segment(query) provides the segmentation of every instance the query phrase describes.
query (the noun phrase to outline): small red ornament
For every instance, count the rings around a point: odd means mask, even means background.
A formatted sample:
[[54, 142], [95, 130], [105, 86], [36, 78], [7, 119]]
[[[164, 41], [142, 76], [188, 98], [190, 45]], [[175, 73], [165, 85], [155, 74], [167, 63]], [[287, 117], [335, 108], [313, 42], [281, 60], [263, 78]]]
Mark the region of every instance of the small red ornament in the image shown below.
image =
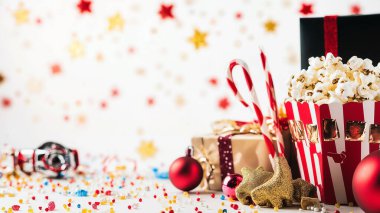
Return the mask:
[[376, 213], [380, 212], [380, 154], [380, 150], [373, 152], [363, 159], [359, 164], [356, 169], [354, 173], [352, 185], [354, 196], [359, 206], [367, 213]]
[[236, 187], [242, 182], [243, 178], [240, 174], [230, 174], [226, 176], [223, 181], [222, 190], [224, 194], [225, 195], [235, 200], [237, 199], [236, 196]]
[[169, 169], [169, 178], [173, 185], [177, 188], [184, 191], [189, 191], [195, 188], [199, 185], [202, 180], [203, 174], [203, 170], [199, 162], [193, 158], [191, 157], [192, 153], [192, 149], [190, 146], [187, 150], [186, 156], [176, 159], [171, 165]]

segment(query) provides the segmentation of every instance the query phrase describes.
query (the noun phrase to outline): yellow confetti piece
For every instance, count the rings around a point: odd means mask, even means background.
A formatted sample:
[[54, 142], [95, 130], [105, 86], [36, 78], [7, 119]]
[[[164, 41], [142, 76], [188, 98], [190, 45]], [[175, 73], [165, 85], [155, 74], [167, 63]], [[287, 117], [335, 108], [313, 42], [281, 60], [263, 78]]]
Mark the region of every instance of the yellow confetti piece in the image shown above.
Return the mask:
[[192, 37], [189, 38], [189, 41], [193, 44], [196, 49], [199, 49], [201, 47], [206, 47], [207, 45], [206, 39], [207, 35], [207, 33], [202, 32], [197, 29], [194, 29], [194, 33]]
[[277, 27], [277, 23], [276, 22], [272, 20], [269, 20], [264, 23], [264, 27], [266, 31], [271, 33], [275, 32]]
[[23, 199], [19, 199], [19, 203], [22, 204], [23, 203]]
[[274, 211], [277, 212], [279, 211], [279, 208], [278, 207], [274, 207]]
[[336, 208], [340, 208], [340, 203], [336, 203], [335, 206]]
[[258, 213], [258, 210], [254, 210], [254, 213]]
[[28, 208], [28, 213], [34, 213], [34, 210], [32, 208]]
[[120, 200], [126, 200], [126, 196], [120, 196]]
[[230, 197], [229, 196], [228, 201], [232, 202], [236, 201], [232, 198]]
[[150, 158], [154, 156], [156, 154], [157, 150], [157, 149], [153, 141], [141, 141], [139, 146], [137, 150], [141, 158], [144, 159]]
[[115, 210], [112, 208], [110, 208], [110, 213], [115, 213]]
[[124, 20], [120, 13], [117, 13], [112, 16], [108, 18], [108, 30], [110, 31], [117, 30], [122, 31], [124, 28], [125, 21]]
[[8, 213], [13, 213], [13, 212], [12, 208], [9, 208], [7, 212]]
[[29, 20], [29, 10], [25, 9], [24, 5], [22, 4], [23, 3], [19, 4], [18, 8], [13, 14], [14, 17], [17, 24], [23, 24], [28, 22]]
[[252, 209], [254, 208], [254, 205], [253, 206], [252, 204], [248, 206]]
[[74, 41], [73, 39], [69, 45], [69, 48], [68, 48], [70, 56], [74, 59], [78, 58], [83, 57], [85, 52], [84, 45], [78, 40], [74, 39]]
[[223, 202], [221, 202], [221, 206], [224, 206], [226, 204]]
[[223, 210], [222, 209], [218, 209], [218, 213], [223, 213]]

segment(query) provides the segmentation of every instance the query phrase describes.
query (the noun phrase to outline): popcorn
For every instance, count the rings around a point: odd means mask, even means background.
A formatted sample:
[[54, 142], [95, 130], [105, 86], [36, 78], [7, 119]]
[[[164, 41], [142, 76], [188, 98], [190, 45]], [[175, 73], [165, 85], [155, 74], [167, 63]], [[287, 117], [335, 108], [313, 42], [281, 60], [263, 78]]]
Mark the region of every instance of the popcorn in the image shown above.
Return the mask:
[[362, 59], [354, 56], [348, 60], [347, 64], [343, 64], [341, 57], [335, 57], [330, 52], [324, 57], [313, 57], [309, 58], [309, 67], [305, 71], [304, 69], [293, 75], [288, 84], [289, 88], [288, 91], [289, 99], [291, 100], [311, 102], [319, 104], [330, 103], [336, 103], [359, 102], [367, 100], [380, 100], [380, 62], [377, 66], [373, 66], [371, 59]]

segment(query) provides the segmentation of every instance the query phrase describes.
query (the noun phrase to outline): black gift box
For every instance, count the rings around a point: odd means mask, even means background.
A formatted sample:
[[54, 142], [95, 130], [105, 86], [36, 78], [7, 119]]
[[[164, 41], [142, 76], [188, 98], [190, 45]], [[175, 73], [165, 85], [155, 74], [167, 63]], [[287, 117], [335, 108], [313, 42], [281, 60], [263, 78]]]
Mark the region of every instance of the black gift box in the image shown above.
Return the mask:
[[[375, 14], [373, 15], [338, 16], [336, 17], [337, 51], [337, 55], [341, 57], [345, 62], [353, 56], [356, 56], [362, 58], [370, 58], [375, 66], [380, 62], [380, 14]], [[308, 66], [308, 58], [325, 55], [326, 35], [326, 17], [322, 17], [320, 18], [300, 18], [300, 25], [301, 55], [301, 68], [305, 70]], [[332, 37], [328, 34], [327, 39]]]

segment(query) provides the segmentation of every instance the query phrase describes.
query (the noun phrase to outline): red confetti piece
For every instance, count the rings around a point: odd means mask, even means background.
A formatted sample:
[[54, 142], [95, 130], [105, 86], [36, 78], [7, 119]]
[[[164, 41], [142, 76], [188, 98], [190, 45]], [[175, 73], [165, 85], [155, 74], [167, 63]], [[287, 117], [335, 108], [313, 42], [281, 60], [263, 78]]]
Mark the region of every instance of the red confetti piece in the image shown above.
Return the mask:
[[212, 77], [210, 78], [209, 78], [208, 82], [209, 82], [211, 86], [217, 86], [218, 84], [218, 79], [216, 77]]
[[155, 103], [155, 99], [153, 97], [149, 97], [147, 100], [147, 105], [149, 106], [153, 106]]
[[128, 209], [131, 209], [133, 207], [130, 205], [128, 205]]
[[111, 190], [107, 190], [105, 193], [105, 195], [110, 196], [111, 196], [112, 193]]
[[230, 102], [228, 98], [226, 97], [221, 98], [218, 102], [218, 107], [223, 110], [227, 110], [230, 106]]
[[42, 210], [42, 206], [39, 206], [38, 209], [41, 210]]
[[305, 15], [309, 15], [313, 13], [313, 6], [310, 2], [310, 4], [306, 3], [302, 3], [301, 7], [299, 11], [301, 14]]
[[215, 198], [215, 194], [213, 192], [211, 195], [212, 198]]
[[200, 198], [195, 199], [199, 202], [200, 200]]
[[11, 99], [7, 98], [3, 98], [2, 101], [2, 106], [5, 108], [9, 108], [11, 105], [12, 104]]
[[172, 14], [173, 5], [166, 5], [162, 4], [160, 10], [159, 9], [159, 14], [161, 17], [161, 19], [173, 19], [174, 17], [173, 12]]
[[92, 2], [89, 0], [80, 0], [78, 4], [77, 3], [77, 7], [80, 13], [82, 14], [86, 13], [90, 13], [92, 12], [91, 7]]
[[101, 101], [100, 106], [102, 109], [106, 109], [108, 105], [106, 101]]
[[12, 208], [13, 211], [19, 211], [20, 207], [19, 205], [13, 205]]
[[354, 4], [356, 5], [352, 5], [351, 8], [351, 13], [356, 15], [361, 14], [361, 9], [360, 5]]
[[241, 12], [237, 12], [235, 15], [236, 19], [241, 19], [242, 17], [242, 16]]
[[113, 88], [111, 91], [111, 95], [112, 97], [116, 97], [120, 95], [118, 94], [120, 93], [118, 89], [119, 88]]
[[32, 200], [35, 200], [37, 198], [34, 196], [32, 196]]
[[60, 74], [62, 71], [61, 66], [58, 64], [53, 64], [51, 67], [51, 73], [54, 75]]
[[45, 198], [47, 201], [49, 197], [47, 196], [45, 196]]
[[142, 202], [142, 198], [139, 198], [139, 202]]

